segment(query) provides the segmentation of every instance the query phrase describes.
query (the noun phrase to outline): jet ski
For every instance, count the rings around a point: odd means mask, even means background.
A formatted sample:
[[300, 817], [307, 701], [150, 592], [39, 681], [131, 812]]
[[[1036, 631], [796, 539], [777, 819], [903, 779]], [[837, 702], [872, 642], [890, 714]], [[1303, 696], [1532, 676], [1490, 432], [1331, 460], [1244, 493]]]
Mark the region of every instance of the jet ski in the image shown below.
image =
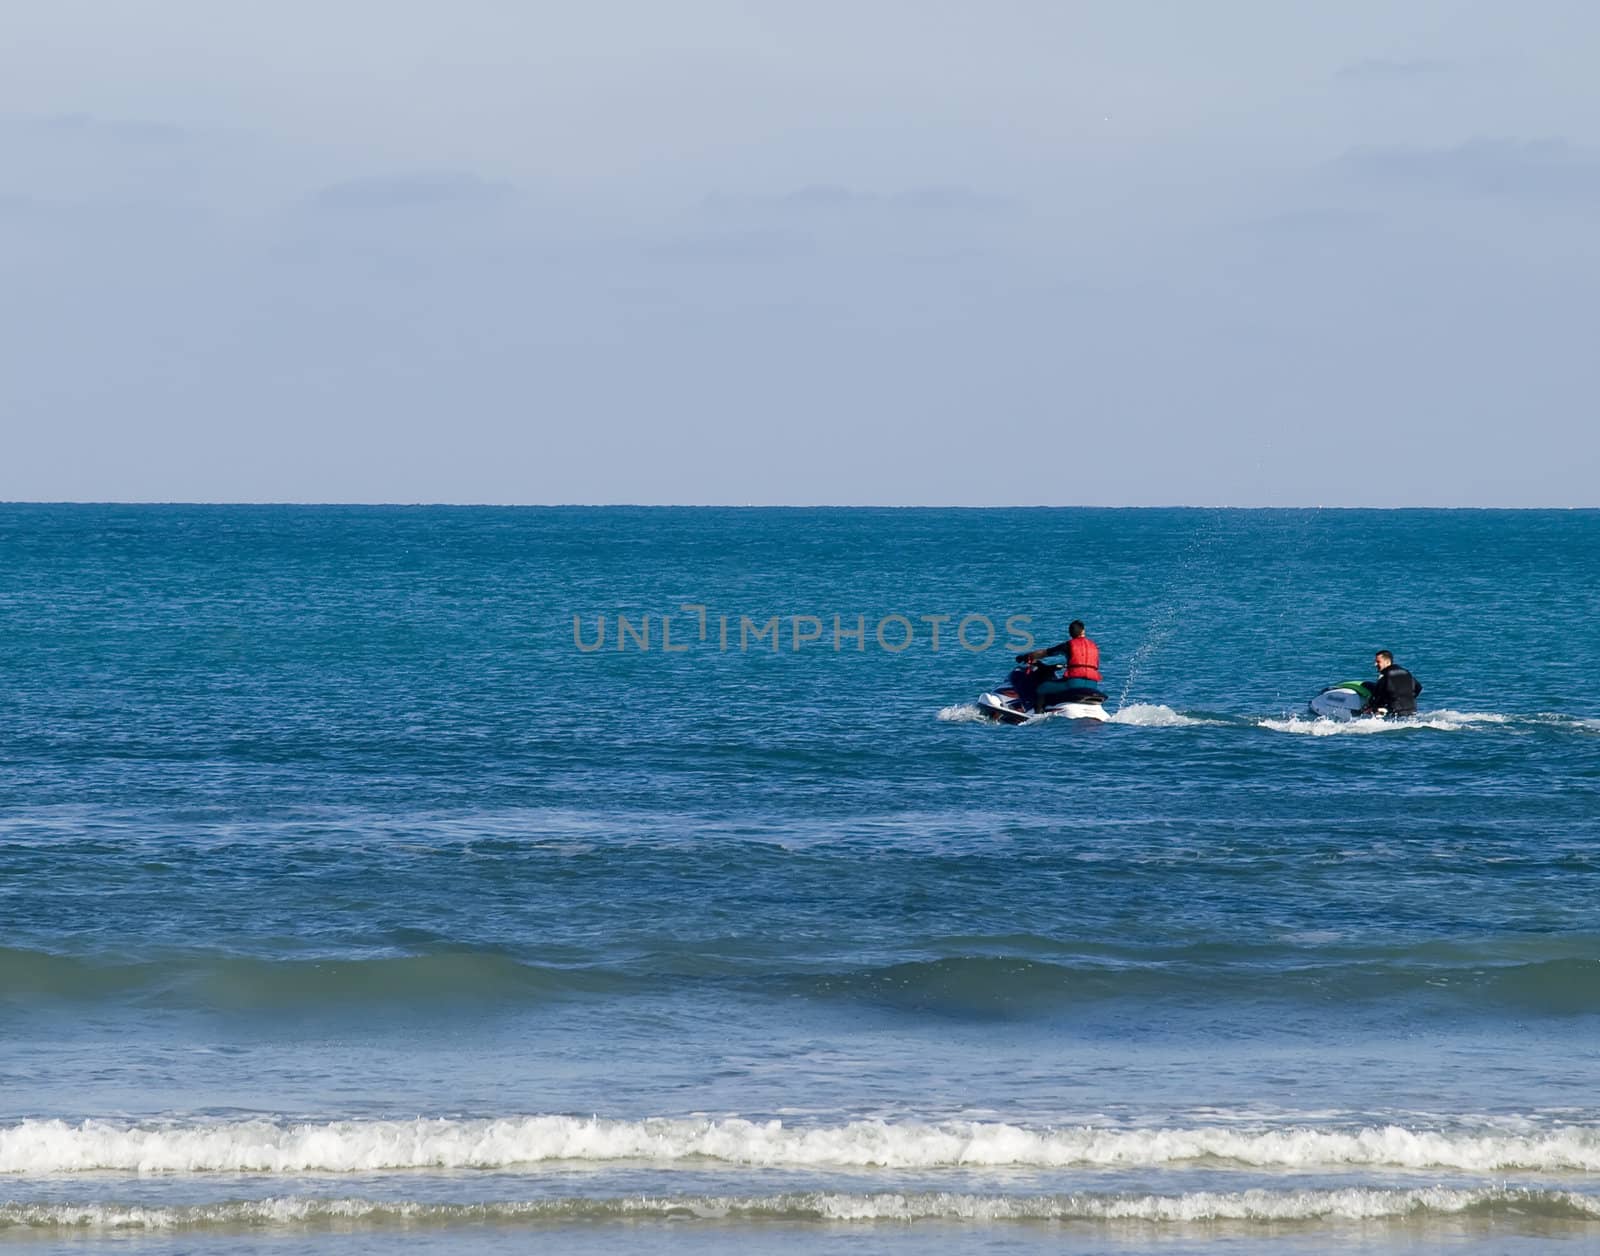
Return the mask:
[[1314, 716], [1342, 722], [1353, 720], [1363, 712], [1371, 698], [1371, 691], [1366, 683], [1359, 681], [1343, 681], [1325, 688], [1309, 701], [1309, 710]]
[[[1097, 689], [1087, 688], [1047, 691], [1043, 708], [1036, 711], [1019, 690], [1032, 691], [1033, 687], [1027, 684], [1029, 668], [1020, 667], [1012, 672], [1006, 683], [980, 695], [976, 704], [981, 714], [986, 718], [1003, 724], [1014, 725], [1023, 723], [1036, 715], [1048, 715], [1095, 721], [1108, 721], [1111, 717], [1103, 708], [1108, 696]], [[1060, 679], [1062, 668], [1042, 667], [1033, 670], [1038, 674], [1037, 685], [1049, 684]]]

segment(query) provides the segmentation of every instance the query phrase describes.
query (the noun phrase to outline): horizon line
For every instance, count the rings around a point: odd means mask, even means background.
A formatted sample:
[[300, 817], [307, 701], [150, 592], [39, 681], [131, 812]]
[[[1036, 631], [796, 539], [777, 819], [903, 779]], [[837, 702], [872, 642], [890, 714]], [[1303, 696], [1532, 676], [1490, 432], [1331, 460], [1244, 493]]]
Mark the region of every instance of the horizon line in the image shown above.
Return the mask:
[[1588, 505], [1405, 504], [1391, 505], [1332, 503], [1253, 504], [1176, 502], [1154, 503], [1039, 503], [1035, 502], [975, 503], [702, 502], [582, 501], [351, 500], [123, 498], [0, 499], [0, 506], [90, 506], [335, 508], [368, 509], [641, 509], [680, 510], [1266, 510], [1418, 511], [1427, 510], [1474, 511], [1600, 511], [1600, 504]]

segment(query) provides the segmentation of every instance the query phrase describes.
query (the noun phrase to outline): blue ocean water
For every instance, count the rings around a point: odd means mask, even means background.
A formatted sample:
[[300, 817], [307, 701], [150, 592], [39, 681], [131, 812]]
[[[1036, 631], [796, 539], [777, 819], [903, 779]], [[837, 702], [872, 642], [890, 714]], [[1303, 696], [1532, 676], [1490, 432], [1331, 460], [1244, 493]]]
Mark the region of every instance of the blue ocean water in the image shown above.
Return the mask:
[[[32, 1249], [375, 1251], [405, 1240], [444, 1251], [557, 1250], [1302, 1251], [1444, 1243], [1465, 1251], [1519, 1251], [1600, 1232], [1600, 512], [542, 509], [0, 505], [0, 1243], [26, 1235]], [[970, 705], [1024, 643], [1058, 641], [1076, 616], [1100, 643], [1113, 721], [991, 726]], [[1417, 721], [1332, 725], [1304, 713], [1322, 684], [1370, 675], [1376, 647], [1388, 647], [1425, 682]]]

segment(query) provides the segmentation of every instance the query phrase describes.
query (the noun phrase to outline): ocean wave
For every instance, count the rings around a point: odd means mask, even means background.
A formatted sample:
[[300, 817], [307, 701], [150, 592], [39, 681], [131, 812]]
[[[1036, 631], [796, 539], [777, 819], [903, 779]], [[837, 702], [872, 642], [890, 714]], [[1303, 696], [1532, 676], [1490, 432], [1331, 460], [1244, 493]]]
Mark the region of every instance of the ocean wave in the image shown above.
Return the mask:
[[947, 1168], [1131, 1168], [1193, 1163], [1278, 1169], [1392, 1168], [1491, 1173], [1514, 1171], [1600, 1171], [1600, 1128], [1565, 1126], [1540, 1132], [1427, 1130], [1391, 1125], [1336, 1129], [1296, 1126], [1251, 1129], [1222, 1126], [1130, 1129], [1095, 1126], [1032, 1128], [999, 1122], [891, 1123], [872, 1119], [831, 1126], [791, 1126], [775, 1120], [655, 1118], [634, 1121], [551, 1115], [492, 1118], [292, 1123], [263, 1119], [235, 1122], [145, 1125], [98, 1121], [28, 1120], [0, 1129], [0, 1173], [29, 1175], [111, 1171], [142, 1174], [245, 1173], [272, 1174], [336, 1174], [404, 1170], [506, 1170], [557, 1163], [645, 1162], [658, 1167], [694, 1166], [708, 1162], [775, 1168], [934, 1169]]
[[1574, 1190], [1431, 1187], [1420, 1188], [1264, 1189], [1157, 1194], [1087, 1192], [1043, 1195], [993, 1195], [947, 1192], [799, 1192], [764, 1195], [680, 1195], [559, 1198], [452, 1203], [300, 1196], [169, 1206], [110, 1203], [0, 1203], [0, 1230], [155, 1231], [287, 1229], [335, 1224], [374, 1229], [464, 1225], [650, 1221], [773, 1221], [860, 1224], [921, 1221], [979, 1223], [1062, 1221], [1180, 1225], [1219, 1222], [1284, 1224], [1338, 1221], [1418, 1221], [1464, 1214], [1525, 1224], [1539, 1220], [1600, 1221], [1600, 1198]]
[[910, 961], [873, 968], [789, 978], [784, 985], [809, 997], [859, 999], [899, 1008], [972, 1016], [1016, 1017], [1128, 998], [1217, 1007], [1235, 1000], [1260, 1001], [1263, 981], [1272, 979], [1275, 1000], [1369, 1004], [1386, 998], [1419, 996], [1486, 1008], [1513, 1008], [1559, 1016], [1600, 1011], [1600, 961], [1591, 953], [1554, 954], [1512, 962], [1490, 960], [1468, 951], [1455, 956], [1396, 948], [1322, 954], [1293, 945], [1273, 950], [1258, 948], [1229, 956], [1208, 949], [1168, 951], [1159, 955], [1114, 954], [1058, 960], [992, 955], [969, 955]]
[[[807, 969], [802, 961], [775, 972], [768, 953], [730, 948], [711, 958], [646, 956], [558, 968], [497, 952], [464, 951], [414, 956], [295, 959], [187, 954], [120, 963], [16, 948], [0, 948], [0, 1004], [123, 1002], [134, 1006], [195, 1008], [244, 1014], [302, 1009], [397, 1006], [516, 1010], [568, 998], [628, 997], [715, 984], [767, 997], [865, 1001], [901, 1009], [981, 1017], [1044, 1016], [1063, 1009], [1130, 998], [1212, 1006], [1262, 999], [1262, 981], [1272, 979], [1275, 1000], [1370, 1004], [1390, 997], [1420, 997], [1487, 1009], [1506, 1008], [1556, 1015], [1600, 1012], [1600, 952], [1594, 939], [1574, 936], [1538, 948], [1499, 942], [1494, 949], [1287, 943], [1237, 947], [1103, 947], [1029, 954], [964, 953], [854, 968]], [[922, 944], [932, 949], [972, 946], [972, 939], [935, 939]]]
[[197, 1005], [225, 1009], [272, 1009], [290, 1006], [360, 1002], [531, 1002], [578, 993], [615, 993], [632, 989], [633, 979], [611, 968], [543, 966], [497, 952], [464, 950], [415, 955], [320, 958], [272, 958], [230, 955], [177, 955], [130, 962], [113, 962], [15, 947], [0, 947], [0, 995], [12, 998], [33, 996], [89, 1000], [121, 996], [157, 1004]]

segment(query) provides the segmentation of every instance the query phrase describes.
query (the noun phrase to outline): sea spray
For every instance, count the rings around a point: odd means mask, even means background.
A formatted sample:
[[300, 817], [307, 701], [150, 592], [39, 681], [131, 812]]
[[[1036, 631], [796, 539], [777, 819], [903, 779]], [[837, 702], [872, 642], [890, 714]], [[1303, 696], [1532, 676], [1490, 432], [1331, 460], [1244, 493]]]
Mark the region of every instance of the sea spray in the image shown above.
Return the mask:
[[1181, 626], [1193, 620], [1195, 609], [1201, 597], [1212, 586], [1220, 556], [1220, 546], [1225, 532], [1226, 518], [1222, 512], [1209, 511], [1195, 528], [1188, 533], [1177, 555], [1174, 567], [1166, 577], [1156, 603], [1157, 609], [1142, 639], [1129, 655], [1124, 670], [1124, 682], [1118, 697], [1118, 708], [1124, 705], [1140, 674], [1163, 650]]

